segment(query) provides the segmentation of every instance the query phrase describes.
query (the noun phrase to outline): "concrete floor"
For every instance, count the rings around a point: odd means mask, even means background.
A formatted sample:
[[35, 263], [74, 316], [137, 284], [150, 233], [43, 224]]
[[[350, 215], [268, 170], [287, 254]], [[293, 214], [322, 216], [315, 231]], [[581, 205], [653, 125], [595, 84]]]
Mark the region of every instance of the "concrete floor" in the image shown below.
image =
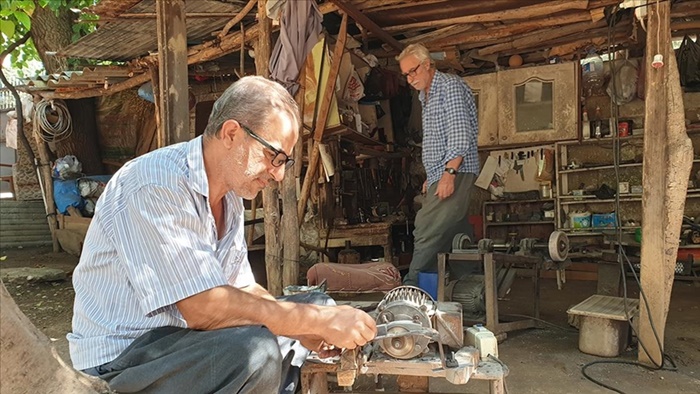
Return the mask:
[[[568, 281], [562, 290], [557, 290], [555, 280], [541, 280], [541, 318], [562, 328], [546, 325], [539, 329], [531, 329], [508, 333], [507, 339], [499, 344], [499, 358], [510, 368], [510, 374], [506, 380], [508, 393], [606, 393], [610, 391], [587, 380], [581, 373], [581, 367], [587, 363], [598, 360], [619, 360], [636, 361], [637, 355], [636, 347], [630, 348], [618, 358], [610, 359], [588, 355], [578, 351], [578, 332], [567, 324], [567, 309], [594, 294], [596, 289], [596, 281]], [[665, 336], [666, 353], [671, 356], [677, 366], [677, 371], [650, 371], [636, 366], [621, 364], [600, 364], [588, 368], [589, 375], [625, 393], [700, 393], [700, 288], [692, 283], [676, 281], [674, 285]], [[530, 279], [517, 279], [507, 299], [499, 302], [500, 313], [531, 314], [532, 302]], [[474, 381], [460, 388], [435, 379], [430, 384], [431, 392], [488, 393], [486, 382]], [[629, 279], [629, 297], [638, 298], [638, 287]]]
[[[567, 325], [567, 309], [595, 293], [596, 281], [569, 281], [562, 290], [557, 290], [555, 280], [544, 278], [541, 282], [541, 318], [562, 328], [545, 325], [539, 329], [531, 329], [508, 333], [508, 338], [499, 345], [499, 358], [510, 368], [510, 374], [506, 380], [508, 393], [606, 393], [610, 391], [586, 380], [581, 373], [581, 366], [602, 358], [583, 354], [578, 349], [578, 333]], [[589, 374], [626, 393], [700, 393], [700, 288], [692, 283], [675, 281], [665, 335], [666, 350], [676, 363], [677, 371], [650, 371], [630, 365], [614, 364], [597, 365], [590, 368]], [[55, 340], [54, 345], [67, 360], [67, 342], [64, 335], [70, 330], [73, 294], [70, 282], [28, 284], [14, 283], [6, 286], [20, 307], [40, 330]], [[55, 254], [46, 249], [1, 250], [6, 259], [0, 263], [0, 268], [50, 266], [71, 270], [77, 262], [76, 258], [63, 253]], [[530, 314], [532, 309], [531, 281], [520, 277], [515, 282], [507, 299], [498, 302], [501, 313]], [[486, 382], [474, 380], [459, 388], [434, 378], [430, 385], [432, 392], [488, 393]], [[636, 349], [630, 349], [618, 359], [636, 360]], [[630, 297], [638, 298], [637, 287], [629, 279]], [[387, 391], [392, 389], [391, 384], [385, 384]], [[391, 377], [383, 377], [390, 383]]]

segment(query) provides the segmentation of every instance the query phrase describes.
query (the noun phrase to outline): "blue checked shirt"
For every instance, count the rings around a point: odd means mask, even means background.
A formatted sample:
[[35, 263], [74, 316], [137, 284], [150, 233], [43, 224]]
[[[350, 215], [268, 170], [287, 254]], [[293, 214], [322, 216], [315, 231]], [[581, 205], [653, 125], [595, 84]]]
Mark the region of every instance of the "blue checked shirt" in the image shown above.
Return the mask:
[[208, 201], [209, 190], [202, 154], [202, 137], [190, 141], [160, 149], [130, 161], [112, 177], [100, 199], [86, 237], [80, 261], [74, 272], [73, 281], [75, 296], [72, 330], [68, 335], [71, 359], [75, 368], [81, 370], [98, 366], [113, 360], [138, 337], [154, 328], [166, 326], [188, 327], [174, 303], [217, 286], [229, 285], [240, 288], [253, 284], [254, 280], [248, 259], [243, 229], [243, 200], [230, 191], [225, 197], [226, 233], [220, 241]]
[[478, 176], [479, 170], [479, 162], [477, 148], [478, 122], [476, 107], [471, 89], [462, 79], [457, 76], [436, 71], [430, 86], [427, 103], [424, 91], [420, 91], [419, 98], [422, 104], [423, 147], [422, 154], [422, 160], [426, 171], [428, 186], [438, 181], [442, 177], [447, 162], [460, 156], [464, 158], [457, 172], [462, 173], [472, 173]]

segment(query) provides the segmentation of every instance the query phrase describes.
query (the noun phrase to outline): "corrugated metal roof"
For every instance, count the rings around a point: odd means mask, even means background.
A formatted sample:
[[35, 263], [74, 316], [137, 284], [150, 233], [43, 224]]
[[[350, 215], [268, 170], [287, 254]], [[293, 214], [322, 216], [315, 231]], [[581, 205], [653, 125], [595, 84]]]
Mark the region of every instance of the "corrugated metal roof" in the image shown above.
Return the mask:
[[[125, 4], [114, 0], [108, 0], [99, 4], [103, 7], [96, 7], [91, 10], [98, 14], [114, 16], [118, 19], [107, 22], [100, 26], [97, 30], [65, 48], [58, 53], [62, 56], [117, 61], [128, 61], [157, 51], [157, 30], [155, 17], [134, 19], [119, 19], [118, 15], [128, 10], [130, 14], [155, 14], [155, 0], [143, 0], [127, 9]], [[231, 14], [227, 16], [222, 16], [186, 18], [187, 32], [187, 39], [190, 44], [195, 44], [212, 37], [212, 33], [222, 29], [243, 7], [238, 3], [234, 4], [225, 2], [210, 0], [185, 1], [185, 13], [206, 13]], [[124, 1], [130, 6], [134, 0]]]
[[132, 7], [142, 1], [140, 0], [102, 0], [97, 4], [88, 8], [88, 12], [98, 15], [102, 17], [116, 17], [120, 14], [127, 11]]
[[30, 88], [29, 90], [41, 89], [70, 88], [84, 88], [103, 87], [106, 85], [111, 85], [126, 80], [135, 75], [141, 74], [145, 70], [135, 70], [129, 67], [109, 66], [96, 66], [94, 67], [86, 67], [79, 71], [68, 71], [47, 75], [34, 76], [27, 79], [27, 84]]

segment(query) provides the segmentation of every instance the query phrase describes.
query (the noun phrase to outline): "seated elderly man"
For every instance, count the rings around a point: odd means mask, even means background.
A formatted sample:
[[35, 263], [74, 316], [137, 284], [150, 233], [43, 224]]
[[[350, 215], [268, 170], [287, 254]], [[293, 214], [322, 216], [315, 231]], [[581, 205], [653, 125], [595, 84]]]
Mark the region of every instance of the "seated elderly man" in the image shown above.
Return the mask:
[[350, 307], [336, 307], [326, 295], [305, 295], [277, 300], [256, 283], [249, 264], [243, 230], [243, 198], [252, 199], [272, 180], [281, 181], [287, 168], [294, 163], [290, 156], [299, 134], [299, 109], [291, 96], [278, 84], [259, 77], [244, 77], [229, 87], [215, 104], [203, 137], [163, 148], [129, 161], [112, 177], [99, 201], [73, 279], [75, 294], [73, 330], [68, 336], [73, 367], [106, 380], [112, 389], [121, 393], [262, 393], [293, 392], [298, 382], [299, 367], [311, 349], [325, 354], [330, 348], [353, 348], [364, 344], [376, 336], [376, 325], [368, 314]]

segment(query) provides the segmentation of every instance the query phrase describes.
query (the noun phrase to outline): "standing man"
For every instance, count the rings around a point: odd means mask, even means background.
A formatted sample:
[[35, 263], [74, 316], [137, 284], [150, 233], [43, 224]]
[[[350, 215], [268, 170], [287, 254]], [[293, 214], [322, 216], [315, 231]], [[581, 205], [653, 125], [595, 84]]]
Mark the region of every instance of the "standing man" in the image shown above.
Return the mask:
[[278, 84], [259, 77], [245, 77], [231, 85], [215, 103], [203, 136], [151, 152], [126, 163], [112, 178], [98, 202], [73, 279], [75, 294], [73, 330], [68, 336], [73, 367], [108, 381], [112, 389], [121, 393], [260, 393], [295, 392], [300, 366], [311, 349], [326, 355], [331, 348], [356, 348], [375, 338], [376, 326], [370, 315], [351, 307], [335, 307], [327, 296], [309, 294], [284, 301], [277, 300], [254, 281], [243, 234], [243, 198], [252, 199], [272, 180], [281, 181], [287, 168], [294, 163], [290, 156], [299, 134], [299, 109], [291, 96]]
[[[468, 207], [473, 184], [479, 171], [479, 164], [477, 148], [478, 121], [475, 103], [470, 87], [459, 77], [437, 71], [426, 47], [420, 44], [412, 44], [405, 48], [397, 58], [402, 72], [411, 86], [418, 91], [422, 107], [423, 148], [422, 159], [427, 176], [422, 192], [427, 195], [415, 218], [414, 251], [408, 274], [404, 279], [405, 285], [416, 285], [419, 272], [435, 272], [437, 265], [437, 253], [450, 252], [453, 237], [459, 232], [469, 232]], [[452, 267], [454, 274], [468, 273], [472, 267], [466, 266], [459, 270]]]

